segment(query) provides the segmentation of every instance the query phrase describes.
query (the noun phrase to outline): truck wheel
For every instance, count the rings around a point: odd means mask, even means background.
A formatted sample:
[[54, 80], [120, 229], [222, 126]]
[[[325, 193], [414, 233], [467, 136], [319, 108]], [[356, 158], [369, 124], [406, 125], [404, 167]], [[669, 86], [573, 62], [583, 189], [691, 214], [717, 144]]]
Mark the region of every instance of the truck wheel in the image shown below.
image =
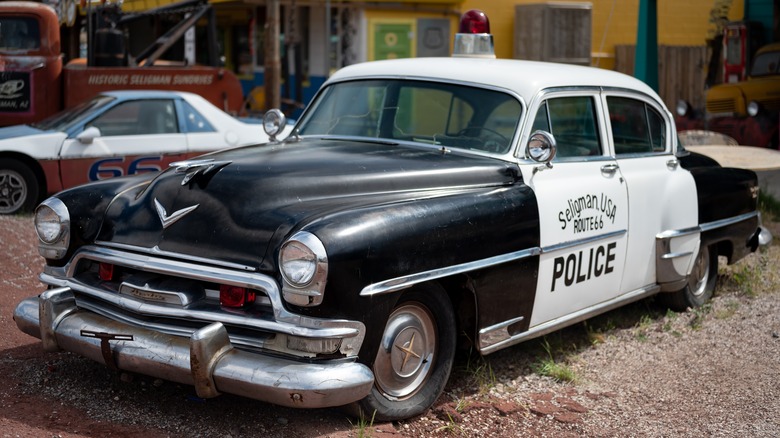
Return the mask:
[[713, 294], [717, 278], [718, 264], [718, 256], [716, 246], [710, 246], [700, 250], [697, 256], [686, 286], [677, 292], [659, 294], [665, 305], [676, 311], [684, 311], [689, 307], [693, 308], [700, 307], [710, 300]]
[[19, 161], [12, 159], [0, 159], [0, 214], [12, 214], [30, 211], [34, 208], [38, 199], [39, 191], [39, 185], [31, 169]]
[[423, 285], [411, 290], [403, 295], [388, 319], [382, 338], [380, 347], [372, 366], [375, 378], [375, 383], [371, 393], [357, 404], [357, 412], [351, 408], [351, 412], [379, 421], [392, 421], [417, 416], [431, 407], [444, 389], [450, 374], [456, 349], [456, 335], [455, 316], [450, 302], [444, 291], [434, 285]]

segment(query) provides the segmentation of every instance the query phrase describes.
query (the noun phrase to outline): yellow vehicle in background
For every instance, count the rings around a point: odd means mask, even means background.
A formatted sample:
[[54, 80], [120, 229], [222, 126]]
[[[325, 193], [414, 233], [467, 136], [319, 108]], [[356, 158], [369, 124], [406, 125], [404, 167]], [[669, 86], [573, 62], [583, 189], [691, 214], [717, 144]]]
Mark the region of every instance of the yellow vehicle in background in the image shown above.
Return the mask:
[[747, 79], [740, 82], [717, 85], [708, 90], [706, 96], [706, 128], [735, 138], [740, 144], [765, 147], [778, 148], [778, 129], [780, 118], [780, 43], [773, 43], [764, 46], [756, 52]]

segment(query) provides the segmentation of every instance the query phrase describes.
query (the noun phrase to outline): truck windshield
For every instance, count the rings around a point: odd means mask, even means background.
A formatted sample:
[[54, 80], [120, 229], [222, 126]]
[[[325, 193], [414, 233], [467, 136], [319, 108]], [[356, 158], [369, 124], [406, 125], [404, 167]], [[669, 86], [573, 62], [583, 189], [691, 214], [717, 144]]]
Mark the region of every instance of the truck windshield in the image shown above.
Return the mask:
[[43, 130], [67, 131], [72, 126], [82, 121], [86, 118], [91, 115], [97, 110], [107, 105], [116, 98], [108, 96], [98, 96], [90, 100], [81, 103], [72, 108], [60, 112], [52, 116], [32, 125], [33, 127]]
[[778, 69], [780, 66], [780, 51], [774, 51], [772, 52], [765, 52], [756, 56], [751, 71], [751, 76], [753, 77], [774, 75], [778, 75]]
[[2, 17], [0, 20], [0, 50], [5, 51], [28, 50], [40, 49], [40, 37], [38, 21], [32, 17]]
[[357, 137], [396, 141], [407, 141], [500, 154], [508, 153], [522, 114], [522, 105], [515, 96], [495, 90], [462, 85], [421, 81], [380, 79], [336, 83], [328, 86], [308, 110], [298, 128], [299, 135], [322, 136]]

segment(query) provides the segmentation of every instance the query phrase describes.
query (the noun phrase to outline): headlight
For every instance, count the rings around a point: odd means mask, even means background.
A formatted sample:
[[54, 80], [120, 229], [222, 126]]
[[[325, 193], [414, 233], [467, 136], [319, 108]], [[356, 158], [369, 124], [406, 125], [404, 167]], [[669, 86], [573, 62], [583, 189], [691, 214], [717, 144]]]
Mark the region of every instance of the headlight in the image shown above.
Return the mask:
[[57, 198], [48, 198], [36, 208], [34, 221], [36, 232], [38, 236], [39, 240], [38, 250], [40, 255], [49, 259], [60, 259], [64, 257], [67, 251], [70, 241], [70, 219], [68, 210], [62, 201]]
[[747, 107], [747, 111], [748, 113], [751, 117], [755, 117], [759, 113], [760, 109], [760, 107], [759, 103], [755, 101], [750, 101]]
[[687, 101], [680, 99], [682, 100], [678, 100], [676, 107], [676, 111], [679, 116], [683, 117], [687, 115], [690, 109], [690, 105]]
[[284, 299], [289, 303], [301, 306], [313, 306], [318, 305], [322, 302], [327, 276], [327, 256], [324, 246], [318, 238], [309, 232], [298, 232], [282, 245], [279, 256], [279, 264], [284, 283], [282, 290]]

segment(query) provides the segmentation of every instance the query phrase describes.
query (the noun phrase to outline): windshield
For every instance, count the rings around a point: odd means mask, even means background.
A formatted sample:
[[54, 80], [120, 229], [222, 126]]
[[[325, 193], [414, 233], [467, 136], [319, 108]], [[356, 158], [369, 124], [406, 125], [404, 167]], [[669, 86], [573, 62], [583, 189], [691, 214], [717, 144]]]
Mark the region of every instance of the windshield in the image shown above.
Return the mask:
[[755, 57], [751, 71], [751, 76], [756, 77], [760, 76], [777, 75], [778, 73], [778, 67], [780, 64], [780, 51], [775, 51], [771, 52], [765, 52], [758, 55]]
[[71, 126], [80, 122], [84, 119], [92, 114], [96, 110], [105, 106], [114, 100], [114, 97], [104, 96], [98, 96], [90, 100], [80, 103], [74, 107], [60, 112], [52, 116], [32, 125], [34, 127], [43, 130], [67, 131]]
[[460, 85], [408, 80], [388, 80], [384, 79], [338, 83], [330, 85], [311, 106], [298, 127], [299, 134], [304, 135], [360, 137], [393, 141], [408, 141], [501, 154], [508, 152], [522, 113], [522, 106], [516, 98], [509, 94], [487, 89]]
[[15, 17], [0, 17], [0, 51], [32, 50], [40, 48], [40, 39], [38, 22], [36, 18], [32, 17]]

